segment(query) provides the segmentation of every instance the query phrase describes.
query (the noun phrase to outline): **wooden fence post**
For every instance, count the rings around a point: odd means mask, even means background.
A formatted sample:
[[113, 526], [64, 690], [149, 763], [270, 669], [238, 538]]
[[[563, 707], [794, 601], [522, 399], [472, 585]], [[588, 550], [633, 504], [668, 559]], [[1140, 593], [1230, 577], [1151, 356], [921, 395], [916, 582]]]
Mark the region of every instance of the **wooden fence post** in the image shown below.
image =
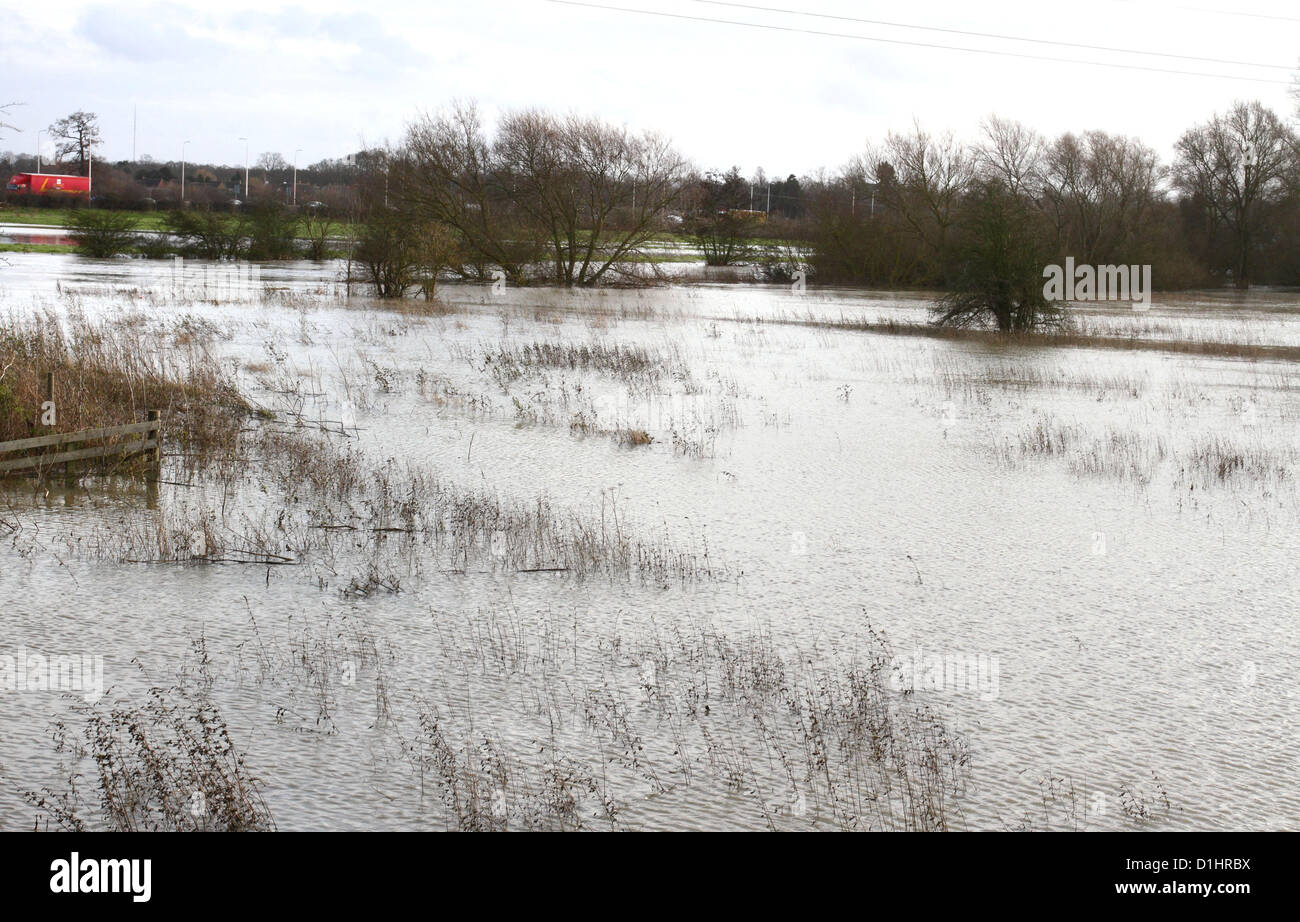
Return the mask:
[[155, 444], [150, 454], [151, 476], [157, 477], [161, 466], [163, 433], [161, 422], [161, 414], [159, 410], [152, 409], [148, 411], [147, 417], [149, 422], [155, 424], [155, 428], [146, 434], [147, 439], [151, 434]]
[[[64, 482], [66, 487], [75, 487], [77, 482], [77, 473], [80, 466], [87, 462], [78, 463], [75, 459], [64, 462]], [[66, 450], [71, 451], [75, 451], [82, 448], [82, 443], [74, 441], [66, 443]]]

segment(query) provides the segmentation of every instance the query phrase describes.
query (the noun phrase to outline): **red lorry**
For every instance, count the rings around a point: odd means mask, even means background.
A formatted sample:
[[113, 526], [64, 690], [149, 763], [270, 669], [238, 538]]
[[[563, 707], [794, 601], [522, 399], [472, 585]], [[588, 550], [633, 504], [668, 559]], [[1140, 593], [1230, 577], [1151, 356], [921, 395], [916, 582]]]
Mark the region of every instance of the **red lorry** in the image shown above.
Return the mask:
[[41, 195], [90, 196], [90, 181], [88, 177], [57, 174], [29, 173], [19, 173], [12, 175], [6, 186], [7, 191]]

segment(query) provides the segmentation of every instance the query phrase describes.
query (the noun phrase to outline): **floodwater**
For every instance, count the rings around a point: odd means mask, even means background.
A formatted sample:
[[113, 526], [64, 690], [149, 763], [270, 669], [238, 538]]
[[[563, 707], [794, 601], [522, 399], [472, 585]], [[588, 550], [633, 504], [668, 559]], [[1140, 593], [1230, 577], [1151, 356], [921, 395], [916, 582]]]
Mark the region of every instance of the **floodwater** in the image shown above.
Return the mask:
[[0, 244], [30, 244], [71, 246], [75, 243], [67, 230], [60, 226], [43, 226], [0, 222]]
[[[209, 484], [105, 484], [35, 491], [25, 482], [6, 488], [0, 512], [22, 527], [0, 545], [1, 651], [102, 656], [105, 684], [127, 701], [192, 669], [200, 635], [214, 664], [214, 691], [280, 828], [443, 828], [447, 823], [406, 757], [416, 700], [521, 754], [546, 741], [606, 769], [625, 824], [634, 828], [765, 828], [754, 799], [786, 800], [778, 789], [756, 793], [709, 773], [720, 752], [689, 754], [643, 694], [645, 662], [629, 640], [708, 628], [734, 638], [758, 633], [796, 661], [850, 659], [866, 625], [883, 631], [904, 662], [956, 657], [981, 663], [983, 684], [942, 681], [914, 692], [970, 744], [970, 776], [950, 825], [963, 829], [1059, 825], [1060, 791], [1078, 795], [1069, 825], [1091, 829], [1277, 829], [1300, 824], [1299, 692], [1292, 669], [1300, 649], [1300, 496], [1292, 463], [1300, 452], [1300, 370], [1287, 363], [1116, 349], [1017, 349], [781, 322], [924, 317], [925, 295], [700, 284], [597, 293], [445, 285], [436, 315], [407, 314], [344, 292], [337, 264], [261, 267], [256, 293], [226, 293], [218, 302], [168, 294], [169, 265], [15, 254], [0, 274], [4, 312], [83, 310], [89, 317], [137, 317], [161, 342], [202, 319], [215, 349], [254, 399], [329, 429], [374, 462], [431, 470], [450, 481], [526, 503], [539, 498], [598, 520], [612, 509], [625, 528], [709, 554], [713, 576], [669, 581], [438, 565], [427, 548], [393, 545], [286, 566], [129, 564], [86, 551], [105, 536], [151, 517], [220, 506], [231, 529], [275, 514], [287, 483], [231, 498]], [[1300, 344], [1300, 297], [1268, 292], [1157, 298], [1146, 313], [1092, 306], [1089, 326], [1250, 343]], [[50, 723], [75, 715], [76, 694], [0, 688], [0, 828], [30, 828], [34, 812], [20, 792], [59, 784], [63, 762], [50, 745]], [[530, 343], [642, 347], [670, 370], [637, 387], [600, 371], [550, 368], [503, 384], [488, 358]], [[626, 713], [655, 771], [613, 760], [598, 730], [562, 719], [573, 704], [611, 686], [627, 690]], [[400, 591], [347, 592], [349, 581], [374, 553], [400, 572]], [[1188, 463], [1204, 447], [1265, 462], [1220, 476]], [[633, 448], [572, 425], [576, 417], [651, 434], [653, 443]], [[1082, 436], [1058, 454], [1027, 450], [1025, 433], [1065, 428]], [[301, 673], [309, 652], [349, 677], [324, 684]], [[780, 826], [833, 826], [816, 808], [785, 817]]]

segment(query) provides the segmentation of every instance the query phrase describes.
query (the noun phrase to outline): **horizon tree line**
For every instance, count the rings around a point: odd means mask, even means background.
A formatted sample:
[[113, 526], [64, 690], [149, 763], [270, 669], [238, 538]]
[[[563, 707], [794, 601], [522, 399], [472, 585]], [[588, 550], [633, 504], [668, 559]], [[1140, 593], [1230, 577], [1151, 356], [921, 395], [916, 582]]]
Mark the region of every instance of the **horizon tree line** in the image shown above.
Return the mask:
[[[811, 276], [822, 283], [948, 288], [969, 275], [972, 237], [1005, 225], [987, 211], [994, 206], [1017, 226], [1013, 236], [1050, 259], [1069, 255], [1087, 264], [1153, 264], [1158, 287], [1300, 283], [1300, 140], [1282, 119], [1258, 102], [1240, 102], [1183, 133], [1168, 165], [1141, 139], [1094, 130], [1048, 138], [1021, 123], [990, 116], [974, 144], [915, 125], [869, 145], [836, 174], [766, 182], [761, 216], [753, 206], [761, 171], [748, 181], [738, 170], [700, 172], [660, 134], [634, 131], [596, 118], [531, 109], [508, 113], [489, 129], [471, 102], [415, 119], [399, 144], [303, 168], [329, 174], [345, 192], [336, 205], [375, 218], [374, 177], [382, 172], [382, 207], [413, 227], [412, 234], [446, 240], [478, 276], [497, 268], [513, 281], [543, 280], [566, 286], [610, 283], [625, 279], [665, 231], [681, 231], [697, 240], [711, 265], [760, 260], [774, 238], [806, 244]], [[82, 164], [102, 141], [94, 113], [76, 112], [50, 127], [64, 161]], [[268, 151], [257, 159], [264, 178], [256, 200], [288, 197], [273, 184], [290, 166], [281, 155]], [[196, 190], [219, 182], [219, 167], [195, 167]], [[102, 180], [110, 191], [124, 183], [105, 165]], [[154, 166], [161, 183], [172, 182], [167, 164]]]

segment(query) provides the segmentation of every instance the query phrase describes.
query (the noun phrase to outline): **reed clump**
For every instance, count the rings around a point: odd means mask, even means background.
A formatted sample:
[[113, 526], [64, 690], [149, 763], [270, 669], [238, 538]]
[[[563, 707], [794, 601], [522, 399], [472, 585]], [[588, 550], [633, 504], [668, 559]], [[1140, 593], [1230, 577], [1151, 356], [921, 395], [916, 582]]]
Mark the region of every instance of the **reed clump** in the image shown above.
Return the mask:
[[422, 796], [433, 786], [441, 801], [446, 828], [462, 831], [575, 831], [620, 828], [619, 807], [603, 782], [600, 769], [557, 751], [554, 745], [541, 740], [532, 747], [539, 755], [527, 759], [508, 753], [501, 743], [482, 733], [459, 742], [434, 709], [423, 705], [418, 714], [419, 729], [412, 739], [403, 741], [403, 748], [418, 777]]
[[656, 388], [665, 380], [675, 380], [690, 384], [690, 370], [675, 348], [654, 351], [639, 345], [612, 344], [597, 340], [585, 343], [557, 341], [537, 341], [516, 345], [503, 344], [497, 347], [487, 347], [482, 350], [482, 362], [484, 367], [505, 391], [519, 379], [548, 370], [593, 372], [625, 382], [630, 388], [644, 390]]

